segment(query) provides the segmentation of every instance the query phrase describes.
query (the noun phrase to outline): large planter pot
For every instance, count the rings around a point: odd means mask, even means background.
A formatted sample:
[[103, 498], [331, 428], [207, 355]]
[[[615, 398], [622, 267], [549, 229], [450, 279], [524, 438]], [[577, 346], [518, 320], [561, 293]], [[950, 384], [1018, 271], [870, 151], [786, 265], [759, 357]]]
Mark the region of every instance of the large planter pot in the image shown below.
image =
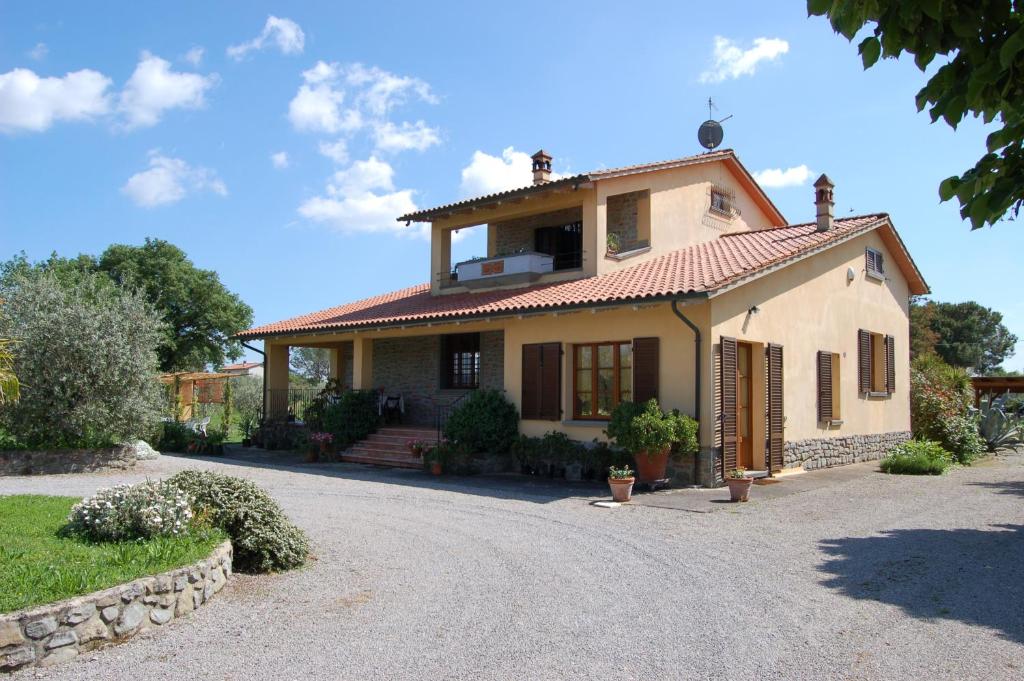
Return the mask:
[[663, 480], [667, 477], [667, 466], [670, 448], [666, 448], [661, 451], [653, 453], [641, 452], [634, 454], [636, 467], [637, 479], [642, 483], [648, 483]]
[[432, 461], [430, 464], [430, 471], [432, 475], [438, 475], [438, 476], [442, 474], [442, 464], [437, 461]]
[[306, 457], [305, 459], [307, 463], [314, 463], [318, 462], [319, 458], [319, 450], [311, 448], [306, 451]]
[[613, 501], [620, 502], [626, 502], [630, 500], [635, 478], [631, 477], [619, 479], [609, 478], [608, 481], [612, 495]]
[[736, 502], [744, 502], [748, 501], [748, 495], [753, 483], [753, 478], [745, 477], [743, 478], [727, 478], [726, 482], [729, 488], [731, 501]]

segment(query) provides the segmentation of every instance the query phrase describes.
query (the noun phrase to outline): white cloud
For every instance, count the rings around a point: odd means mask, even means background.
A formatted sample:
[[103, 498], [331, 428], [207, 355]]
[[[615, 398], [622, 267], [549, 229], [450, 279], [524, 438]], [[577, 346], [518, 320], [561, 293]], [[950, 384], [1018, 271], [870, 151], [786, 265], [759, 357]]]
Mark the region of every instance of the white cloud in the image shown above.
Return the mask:
[[289, 159], [286, 151], [282, 151], [274, 153], [270, 156], [274, 168], [283, 169], [289, 167]]
[[34, 60], [39, 61], [44, 59], [48, 54], [48, 47], [44, 42], [39, 42], [28, 52], [28, 56]]
[[394, 172], [391, 165], [372, 156], [365, 161], [356, 161], [348, 168], [334, 173], [328, 183], [324, 195], [313, 197], [301, 204], [298, 210], [299, 214], [312, 221], [324, 224], [343, 232], [389, 232], [423, 237], [427, 232], [421, 226], [415, 225], [408, 227], [396, 221], [397, 216], [416, 211], [417, 207], [413, 199], [413, 190], [407, 189], [396, 190], [393, 181]]
[[106, 113], [110, 105], [107, 89], [111, 84], [111, 80], [99, 72], [87, 69], [69, 73], [62, 77], [40, 77], [29, 69], [17, 68], [0, 75], [0, 131], [7, 132], [47, 130], [56, 120], [87, 120]]
[[200, 167], [192, 167], [182, 159], [172, 158], [161, 155], [157, 149], [149, 152], [149, 168], [130, 177], [121, 190], [139, 206], [150, 208], [180, 201], [190, 192], [209, 191], [222, 196], [227, 196], [227, 188], [214, 171]]
[[376, 67], [367, 67], [356, 62], [346, 69], [346, 83], [362, 89], [360, 100], [372, 115], [384, 116], [395, 106], [405, 102], [412, 93], [419, 99], [427, 103], [436, 104], [438, 100], [427, 83], [417, 78], [397, 75]]
[[420, 120], [415, 123], [403, 122], [400, 126], [388, 121], [375, 125], [373, 133], [377, 149], [386, 152], [398, 152], [408, 150], [424, 151], [430, 147], [440, 143], [439, 129], [429, 127], [424, 121]]
[[347, 163], [349, 158], [347, 148], [347, 143], [345, 139], [341, 138], [333, 142], [320, 141], [319, 146], [319, 152], [323, 155], [331, 159], [336, 163], [340, 165]]
[[[464, 196], [479, 196], [527, 186], [532, 183], [532, 158], [524, 152], [516, 151], [511, 145], [502, 151], [501, 157], [494, 156], [478, 150], [474, 152], [471, 163], [461, 170], [461, 191]], [[551, 172], [551, 181], [562, 178], [560, 174]]]
[[810, 178], [813, 172], [804, 164], [797, 166], [784, 169], [780, 168], [770, 168], [754, 172], [753, 176], [756, 182], [763, 187], [768, 188], [779, 188], [804, 185]]
[[721, 36], [714, 37], [713, 66], [699, 76], [700, 83], [716, 83], [746, 75], [753, 75], [761, 61], [773, 62], [789, 51], [789, 43], [783, 39], [761, 37], [754, 39], [752, 47], [745, 50], [740, 48], [736, 42]]
[[300, 26], [292, 20], [269, 15], [262, 31], [259, 36], [247, 42], [227, 47], [227, 55], [236, 60], [241, 60], [251, 51], [263, 49], [273, 42], [283, 54], [295, 54], [303, 52], [305, 36]]
[[198, 67], [201, 62], [205, 52], [204, 48], [200, 46], [194, 46], [185, 53], [182, 59], [194, 67]]
[[121, 94], [118, 108], [125, 118], [125, 128], [149, 127], [158, 123], [164, 111], [173, 108], [201, 108], [205, 103], [204, 98], [205, 92], [217, 83], [217, 75], [205, 76], [198, 74], [171, 71], [169, 62], [147, 52], [143, 52], [141, 59]]

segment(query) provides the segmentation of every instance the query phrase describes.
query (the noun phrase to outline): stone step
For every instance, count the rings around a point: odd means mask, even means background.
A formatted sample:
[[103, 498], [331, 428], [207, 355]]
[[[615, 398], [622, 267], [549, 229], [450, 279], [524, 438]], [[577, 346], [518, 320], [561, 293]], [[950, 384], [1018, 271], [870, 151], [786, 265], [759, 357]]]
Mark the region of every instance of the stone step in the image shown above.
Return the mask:
[[382, 435], [392, 437], [403, 437], [409, 439], [436, 439], [437, 433], [436, 429], [430, 428], [394, 427], [380, 427], [376, 432], [370, 435]]
[[432, 444], [436, 442], [436, 434], [428, 438], [424, 437], [411, 437], [407, 435], [399, 435], [379, 433], [375, 433], [367, 437], [364, 442], [376, 442], [406, 446], [410, 440], [421, 440]]
[[394, 447], [382, 446], [376, 443], [359, 442], [351, 447], [349, 451], [356, 451], [366, 454], [377, 454], [395, 457], [413, 458], [418, 460], [420, 457], [412, 455], [406, 447]]
[[416, 469], [422, 468], [422, 463], [418, 458], [406, 457], [390, 457], [378, 455], [365, 455], [359, 453], [354, 448], [341, 456], [342, 462], [385, 466], [392, 467]]

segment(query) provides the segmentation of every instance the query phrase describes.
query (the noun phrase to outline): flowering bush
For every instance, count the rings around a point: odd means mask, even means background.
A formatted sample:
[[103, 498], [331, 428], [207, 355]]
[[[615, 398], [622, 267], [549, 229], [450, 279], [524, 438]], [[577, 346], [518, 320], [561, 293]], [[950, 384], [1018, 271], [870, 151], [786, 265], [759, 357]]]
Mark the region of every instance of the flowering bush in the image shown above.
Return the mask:
[[431, 448], [432, 444], [424, 440], [410, 439], [406, 444], [407, 447], [414, 456], [422, 456], [425, 452]]
[[84, 499], [73, 507], [68, 518], [68, 531], [98, 541], [116, 541], [151, 538], [162, 535], [179, 535], [187, 532], [193, 516], [190, 497], [177, 486], [164, 481], [148, 481], [132, 485], [122, 485], [99, 490], [94, 496]]
[[967, 464], [982, 452], [983, 444], [978, 432], [977, 418], [972, 413], [973, 394], [969, 378], [964, 370], [949, 366], [935, 355], [922, 355], [914, 360], [911, 371], [911, 412], [914, 438], [938, 442], [941, 447], [950, 452], [958, 463]]
[[309, 437], [310, 442], [318, 444], [329, 444], [333, 442], [333, 434], [326, 432], [314, 432]]

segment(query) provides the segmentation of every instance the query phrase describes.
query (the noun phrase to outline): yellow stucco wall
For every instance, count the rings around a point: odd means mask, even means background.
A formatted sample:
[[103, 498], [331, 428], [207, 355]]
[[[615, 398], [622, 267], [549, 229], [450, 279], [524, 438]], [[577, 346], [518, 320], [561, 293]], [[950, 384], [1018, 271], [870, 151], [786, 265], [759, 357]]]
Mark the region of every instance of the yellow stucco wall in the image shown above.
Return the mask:
[[[723, 335], [741, 340], [778, 343], [784, 345], [784, 392], [787, 441], [862, 434], [906, 431], [910, 429], [909, 400], [909, 297], [907, 283], [875, 230], [711, 299], [712, 342], [717, 345]], [[889, 398], [863, 398], [858, 392], [858, 328], [895, 337], [896, 390]], [[817, 422], [817, 351], [840, 353], [841, 425], [831, 428]], [[868, 245], [886, 254], [886, 280], [882, 283], [867, 277], [864, 270], [864, 250]], [[714, 407], [715, 394], [705, 391], [705, 412]], [[755, 315], [747, 315], [747, 310], [755, 305], [761, 310]], [[855, 272], [852, 283], [846, 278], [849, 267]]]

